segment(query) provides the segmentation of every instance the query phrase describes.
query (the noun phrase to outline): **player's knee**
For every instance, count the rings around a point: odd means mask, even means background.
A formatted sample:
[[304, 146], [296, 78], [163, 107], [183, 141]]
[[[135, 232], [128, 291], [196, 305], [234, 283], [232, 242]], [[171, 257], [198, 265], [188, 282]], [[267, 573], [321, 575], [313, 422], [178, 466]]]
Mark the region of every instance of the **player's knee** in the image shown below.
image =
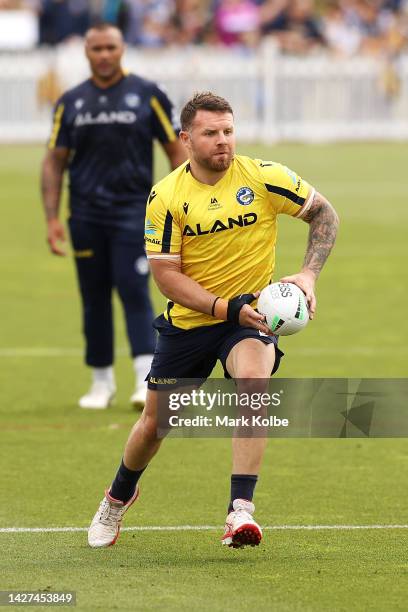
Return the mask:
[[152, 442], [157, 440], [157, 434], [158, 428], [157, 415], [150, 413], [143, 413], [141, 417], [139, 422], [142, 429], [144, 439], [147, 441], [152, 441]]
[[257, 367], [255, 364], [249, 364], [244, 365], [239, 368], [237, 374], [236, 378], [243, 381], [242, 384], [253, 385], [261, 384], [259, 381], [263, 379], [268, 380], [270, 376], [272, 370], [273, 364], [271, 366], [268, 362], [267, 366], [262, 365]]
[[136, 425], [142, 428], [143, 436], [146, 440], [156, 440], [157, 438], [158, 423], [157, 416], [157, 399], [155, 391], [148, 390], [147, 395], [145, 407], [139, 420]]
[[260, 378], [258, 373], [258, 375], [253, 375], [243, 377], [237, 380], [237, 390], [240, 395], [244, 393], [250, 395], [265, 393], [268, 389], [269, 383], [269, 375], [262, 378]]
[[261, 379], [265, 381], [269, 380], [274, 365], [275, 357], [275, 353], [268, 352], [263, 358], [241, 361], [236, 365], [234, 378], [246, 381], [245, 384], [251, 385], [255, 384], [256, 385], [261, 384], [260, 382], [256, 383], [252, 382]]

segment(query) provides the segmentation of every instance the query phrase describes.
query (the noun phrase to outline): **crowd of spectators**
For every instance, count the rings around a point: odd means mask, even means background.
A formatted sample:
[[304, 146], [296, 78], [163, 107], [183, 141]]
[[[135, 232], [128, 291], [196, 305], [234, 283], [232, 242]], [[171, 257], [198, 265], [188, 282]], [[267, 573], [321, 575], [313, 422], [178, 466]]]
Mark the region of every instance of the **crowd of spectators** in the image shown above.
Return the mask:
[[358, 53], [375, 55], [382, 54], [394, 55], [408, 45], [408, 0], [54, 0], [0, 0], [0, 20], [2, 10], [21, 9], [33, 11], [39, 16], [39, 44], [52, 45], [57, 44], [75, 36], [82, 36], [91, 24], [102, 21], [112, 22], [121, 28], [128, 44], [150, 47], [205, 44], [225, 46], [239, 46], [245, 49], [256, 47], [264, 37], [273, 37], [284, 52], [300, 54], [317, 52], [326, 47], [339, 56], [350, 56]]

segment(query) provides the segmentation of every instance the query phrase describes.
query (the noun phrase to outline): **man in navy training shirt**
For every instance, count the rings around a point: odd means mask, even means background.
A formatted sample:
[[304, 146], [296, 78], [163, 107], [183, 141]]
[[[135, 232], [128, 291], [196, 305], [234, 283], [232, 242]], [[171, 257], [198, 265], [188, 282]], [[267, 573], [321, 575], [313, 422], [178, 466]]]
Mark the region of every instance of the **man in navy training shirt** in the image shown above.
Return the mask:
[[112, 289], [116, 288], [123, 304], [136, 377], [135, 393], [130, 398], [134, 407], [143, 408], [146, 392], [145, 377], [149, 371], [156, 338], [152, 326], [153, 314], [148, 291], [148, 267], [143, 244], [145, 207], [152, 183], [153, 141], [159, 139], [173, 170], [186, 159], [186, 153], [178, 138], [178, 127], [172, 105], [165, 93], [154, 83], [124, 71], [121, 65], [124, 45], [120, 30], [110, 24], [102, 24], [88, 30], [84, 41], [92, 77], [66, 93], [56, 102], [52, 132], [42, 167], [42, 194], [47, 223], [47, 238], [52, 254], [65, 255], [65, 229], [58, 217], [64, 170], [69, 171], [69, 229], [76, 265], [83, 310], [83, 326], [86, 343], [85, 362], [93, 369], [92, 388], [78, 401], [81, 408], [107, 409], [115, 394], [116, 388], [113, 367]]

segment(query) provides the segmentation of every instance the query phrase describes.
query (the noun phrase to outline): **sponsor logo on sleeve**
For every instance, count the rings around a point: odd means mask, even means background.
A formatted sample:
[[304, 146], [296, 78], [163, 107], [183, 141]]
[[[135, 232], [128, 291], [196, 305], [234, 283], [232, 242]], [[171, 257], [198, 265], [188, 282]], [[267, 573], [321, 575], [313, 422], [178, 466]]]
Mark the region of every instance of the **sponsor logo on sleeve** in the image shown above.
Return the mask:
[[157, 227], [156, 226], [151, 220], [147, 219], [146, 221], [145, 228], [145, 234], [148, 235], [152, 235], [150, 236], [156, 235], [157, 231]]
[[145, 236], [145, 242], [150, 244], [161, 245], [163, 245], [162, 244], [161, 240], [158, 240], [154, 238], [148, 237], [150, 236]]
[[298, 177], [295, 172], [294, 172], [285, 166], [282, 167], [290, 178], [293, 184], [296, 185], [298, 180]]

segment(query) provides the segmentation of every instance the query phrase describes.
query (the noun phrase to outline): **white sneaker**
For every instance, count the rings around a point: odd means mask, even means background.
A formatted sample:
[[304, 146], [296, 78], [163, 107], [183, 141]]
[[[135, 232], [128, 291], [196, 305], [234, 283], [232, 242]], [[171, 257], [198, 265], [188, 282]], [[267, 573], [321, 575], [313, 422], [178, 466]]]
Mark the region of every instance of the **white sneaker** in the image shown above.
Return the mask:
[[90, 409], [106, 409], [112, 402], [115, 396], [116, 388], [109, 383], [97, 381], [93, 383], [88, 393], [81, 397], [78, 403], [81, 408]]
[[99, 507], [93, 519], [88, 531], [88, 545], [94, 548], [112, 546], [117, 540], [119, 535], [122, 519], [124, 514], [131, 505], [135, 502], [139, 495], [139, 487], [137, 487], [135, 493], [131, 499], [125, 504], [121, 501], [111, 497], [108, 491], [105, 492], [105, 496], [101, 502]]
[[142, 411], [146, 402], [147, 388], [147, 383], [144, 383], [143, 386], [137, 387], [135, 391], [130, 398], [130, 401], [134, 408]]
[[233, 510], [227, 515], [225, 526], [225, 531], [222, 540], [222, 544], [230, 547], [237, 548], [248, 545], [253, 546], [258, 546], [262, 538], [262, 530], [252, 517], [255, 507], [253, 503], [249, 501], [241, 499], [235, 499], [233, 502]]

